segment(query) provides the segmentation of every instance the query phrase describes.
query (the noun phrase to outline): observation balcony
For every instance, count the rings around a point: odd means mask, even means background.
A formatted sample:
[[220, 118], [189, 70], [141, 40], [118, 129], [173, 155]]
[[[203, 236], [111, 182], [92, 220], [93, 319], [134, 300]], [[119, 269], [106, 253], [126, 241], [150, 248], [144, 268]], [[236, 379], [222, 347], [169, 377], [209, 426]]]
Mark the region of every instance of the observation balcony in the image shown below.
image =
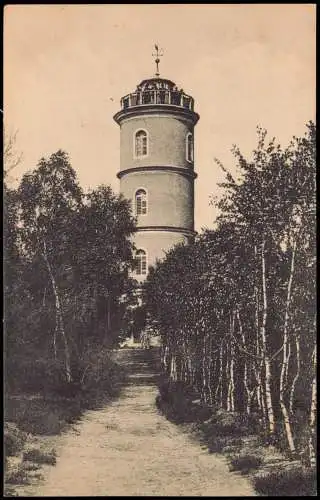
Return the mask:
[[200, 116], [194, 110], [194, 99], [176, 86], [176, 84], [170, 80], [157, 77], [142, 81], [137, 87], [135, 91], [121, 98], [120, 104], [122, 109], [113, 117], [118, 124], [128, 115], [133, 116], [145, 111], [149, 113], [159, 112], [162, 108], [163, 112], [169, 111], [172, 113], [180, 115], [182, 114], [191, 119], [194, 125], [198, 120]]
[[127, 95], [122, 98], [120, 102], [122, 111], [135, 106], [152, 105], [169, 105], [178, 106], [186, 109], [192, 111], [194, 110], [194, 99], [186, 94], [181, 90], [176, 91], [172, 90], [146, 90], [142, 91], [138, 91]]

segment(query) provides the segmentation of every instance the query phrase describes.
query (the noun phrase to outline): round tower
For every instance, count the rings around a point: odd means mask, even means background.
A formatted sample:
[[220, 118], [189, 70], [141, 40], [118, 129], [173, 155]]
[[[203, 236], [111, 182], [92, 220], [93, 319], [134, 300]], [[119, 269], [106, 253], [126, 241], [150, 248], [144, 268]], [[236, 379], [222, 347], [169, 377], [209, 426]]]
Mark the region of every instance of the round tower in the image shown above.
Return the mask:
[[149, 266], [154, 265], [157, 259], [162, 259], [170, 248], [180, 242], [188, 242], [194, 235], [194, 181], [197, 175], [194, 170], [194, 128], [200, 116], [194, 111], [194, 100], [170, 80], [160, 78], [157, 72], [156, 77], [144, 80], [137, 86], [136, 90], [121, 99], [121, 110], [115, 114], [114, 119], [120, 127], [120, 170], [117, 175], [120, 180], [120, 192], [132, 202], [132, 209], [137, 221], [137, 228], [134, 238], [136, 249], [136, 266], [132, 276], [140, 282], [146, 278]]

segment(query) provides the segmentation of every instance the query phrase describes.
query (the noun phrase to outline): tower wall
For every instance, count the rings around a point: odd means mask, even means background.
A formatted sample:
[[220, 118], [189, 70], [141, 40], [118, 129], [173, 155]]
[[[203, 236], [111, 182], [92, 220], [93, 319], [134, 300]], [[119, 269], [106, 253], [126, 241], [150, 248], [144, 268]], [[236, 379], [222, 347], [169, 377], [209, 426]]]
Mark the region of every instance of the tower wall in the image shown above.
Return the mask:
[[[193, 111], [194, 99], [178, 89], [172, 81], [158, 78], [141, 81], [135, 92], [121, 98], [121, 110], [113, 117], [120, 127], [120, 170], [118, 174], [120, 181], [120, 190], [124, 197], [132, 201], [133, 214], [137, 217], [137, 227], [133, 238], [136, 248], [144, 251], [147, 257], [147, 266], [155, 265], [157, 259], [162, 259], [170, 248], [179, 243], [187, 243], [194, 235], [194, 180], [197, 176], [194, 172], [193, 147], [194, 141], [194, 127], [200, 116]], [[146, 278], [146, 265], [142, 271], [143, 251], [139, 255], [140, 274], [132, 273], [140, 282]], [[147, 209], [147, 213], [136, 216], [135, 212], [136, 204], [135, 196], [138, 189], [140, 193], [138, 198], [139, 210], [142, 211], [141, 198]], [[136, 132], [145, 131], [137, 136], [137, 153], [135, 149]], [[187, 153], [187, 143], [189, 148]]]
[[[194, 133], [192, 123], [184, 118], [161, 113], [155, 114], [148, 114], [141, 109], [141, 115], [123, 120], [120, 131], [120, 170], [141, 166], [176, 166], [188, 169], [193, 169], [193, 162], [188, 162], [186, 158], [186, 137], [189, 132]], [[148, 155], [146, 157], [134, 158], [134, 138], [135, 132], [141, 129], [148, 133], [149, 147]]]
[[[140, 248], [146, 250], [148, 265], [154, 265], [157, 259], [162, 259], [165, 257], [165, 253], [169, 251], [174, 245], [181, 243], [188, 243], [188, 237], [184, 234], [176, 232], [162, 231], [136, 231], [134, 238], [134, 242], [137, 248]], [[137, 276], [133, 270], [132, 276], [141, 282], [145, 280], [147, 276]]]
[[138, 227], [143, 226], [165, 226], [189, 229], [191, 232], [194, 228], [194, 182], [192, 178], [183, 175], [179, 173], [167, 171], [154, 171], [134, 172], [125, 175], [121, 178], [120, 185], [120, 189], [125, 198], [134, 201], [135, 193], [137, 189], [142, 188], [146, 190], [148, 199], [148, 209], [146, 215], [139, 215], [137, 218]]

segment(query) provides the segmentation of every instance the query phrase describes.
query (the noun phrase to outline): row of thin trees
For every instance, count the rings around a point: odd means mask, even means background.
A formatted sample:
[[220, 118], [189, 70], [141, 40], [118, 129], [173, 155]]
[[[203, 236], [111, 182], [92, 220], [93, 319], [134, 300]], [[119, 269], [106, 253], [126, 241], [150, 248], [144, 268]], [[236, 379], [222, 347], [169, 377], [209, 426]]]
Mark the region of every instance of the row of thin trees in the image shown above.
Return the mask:
[[268, 141], [264, 130], [258, 129], [258, 143], [251, 160], [245, 159], [238, 148], [234, 148], [240, 178], [236, 179], [221, 165], [225, 172], [224, 194], [218, 203], [219, 213], [215, 230], [205, 230], [190, 246], [178, 246], [168, 253], [166, 259], [151, 270], [145, 289], [148, 312], [162, 339], [162, 362], [164, 370], [171, 380], [183, 382], [197, 389], [205, 403], [233, 412], [237, 411], [259, 418], [262, 427], [270, 438], [278, 437], [293, 454], [300, 453], [313, 464], [315, 459], [316, 391], [316, 245], [315, 222], [316, 132], [314, 124], [309, 122], [304, 138], [294, 138], [285, 150], [273, 139]]

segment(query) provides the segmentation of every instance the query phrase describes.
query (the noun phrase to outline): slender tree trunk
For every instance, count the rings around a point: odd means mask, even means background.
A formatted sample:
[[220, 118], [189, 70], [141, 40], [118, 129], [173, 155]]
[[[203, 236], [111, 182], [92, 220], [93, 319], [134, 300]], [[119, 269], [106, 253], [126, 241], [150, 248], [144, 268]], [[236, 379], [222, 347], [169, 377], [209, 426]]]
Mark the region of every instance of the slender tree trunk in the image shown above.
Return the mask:
[[261, 256], [262, 278], [263, 307], [263, 313], [261, 329], [262, 348], [262, 355], [264, 360], [265, 376], [265, 386], [266, 410], [268, 425], [268, 430], [271, 435], [275, 433], [275, 423], [273, 407], [272, 403], [271, 384], [272, 377], [271, 370], [271, 365], [269, 356], [268, 351], [266, 329], [268, 309], [267, 297], [266, 274], [265, 240], [264, 238], [261, 247]]
[[[249, 415], [251, 411], [251, 401], [253, 393], [254, 392], [250, 391], [248, 380], [248, 365], [247, 360], [248, 359], [244, 358], [244, 377], [243, 379], [246, 396], [246, 400], [244, 401], [246, 410], [246, 413]], [[238, 308], [237, 308], [236, 312], [239, 328], [242, 344], [245, 349], [246, 346], [245, 335], [243, 329]]]
[[220, 399], [219, 404], [220, 402], [220, 407], [223, 408], [223, 345], [222, 343], [220, 350], [220, 357], [219, 355], [220, 363], [219, 374], [220, 392]]
[[291, 391], [290, 390], [289, 410], [291, 415], [293, 414], [294, 406], [294, 401], [295, 395], [296, 385], [300, 377], [301, 366], [300, 347], [300, 339], [299, 334], [295, 335], [296, 357], [296, 373], [292, 382]]
[[59, 317], [57, 307], [56, 305], [56, 323], [53, 335], [53, 346], [54, 356], [55, 362], [57, 359], [57, 333], [59, 326]]
[[212, 337], [210, 337], [210, 345], [209, 350], [210, 348], [209, 355], [209, 367], [208, 378], [209, 398], [209, 404], [212, 405], [213, 403], [213, 393], [212, 389], [213, 381], [213, 376], [215, 363], [214, 358], [212, 352]]
[[172, 355], [171, 360], [170, 377], [173, 381], [177, 381], [177, 373], [176, 360], [175, 355]]
[[229, 373], [229, 411], [234, 412], [235, 408], [234, 392], [235, 388], [234, 383], [234, 349], [233, 342], [231, 342], [230, 351]]
[[288, 338], [287, 353], [287, 361], [285, 371], [284, 382], [284, 386], [286, 390], [288, 386], [290, 361], [292, 351], [291, 344], [291, 340], [292, 339]]
[[316, 344], [315, 344], [312, 358], [313, 364], [313, 372], [314, 372], [311, 389], [311, 398], [310, 415], [310, 419], [309, 423], [310, 427], [309, 448], [309, 460], [312, 467], [316, 467], [316, 453], [314, 445], [315, 440], [316, 428], [316, 418], [317, 396], [317, 390], [316, 367]]
[[232, 337], [234, 333], [234, 312], [233, 310], [230, 319], [230, 347], [229, 351], [230, 355], [228, 367], [229, 368], [228, 373], [228, 386], [227, 407], [228, 411], [233, 412], [235, 408], [234, 395], [235, 386], [234, 383], [234, 342]]
[[108, 295], [107, 302], [107, 332], [110, 332], [111, 328], [111, 299], [110, 295]]
[[288, 349], [289, 339], [288, 335], [289, 313], [291, 298], [292, 286], [294, 273], [295, 263], [296, 241], [293, 246], [292, 256], [291, 260], [290, 273], [287, 290], [287, 294], [285, 314], [284, 328], [283, 339], [283, 350], [282, 348], [283, 355], [280, 378], [280, 386], [279, 399], [285, 430], [289, 448], [291, 452], [295, 452], [295, 447], [291, 425], [289, 413], [285, 401], [285, 389], [286, 375], [288, 368], [288, 364], [289, 360], [288, 355]]
[[206, 334], [204, 334], [203, 339], [203, 343], [202, 362], [202, 397], [204, 402], [206, 403], [207, 401], [207, 389], [208, 385], [207, 374], [207, 369], [206, 362], [207, 364], [206, 339]]
[[[67, 339], [65, 332], [62, 312], [59, 294], [58, 290], [52, 270], [47, 256], [45, 243], [43, 244], [44, 250], [42, 254], [47, 267], [48, 273], [49, 274], [55, 298], [56, 312], [56, 325], [55, 336], [56, 334], [56, 330], [59, 329], [63, 339], [64, 344], [65, 364], [65, 372], [66, 378], [68, 383], [72, 382], [71, 366], [69, 349]], [[55, 356], [57, 355], [56, 350], [56, 338], [54, 335], [54, 346]]]
[[193, 378], [192, 361], [190, 355], [188, 355], [187, 362], [188, 366], [189, 380], [190, 385], [193, 385]]
[[[264, 361], [262, 360], [256, 362], [253, 367], [257, 386], [256, 393], [256, 398], [258, 410], [259, 410], [263, 427], [266, 428], [266, 422], [267, 418], [264, 400], [264, 394], [262, 380], [262, 369]], [[259, 316], [260, 312], [260, 307], [259, 292], [256, 280], [254, 286], [255, 308], [255, 320], [256, 342], [256, 351], [257, 359], [261, 358], [261, 332]], [[257, 247], [258, 246], [254, 245], [254, 251], [256, 266], [256, 272], [258, 272], [258, 256], [258, 252]]]

